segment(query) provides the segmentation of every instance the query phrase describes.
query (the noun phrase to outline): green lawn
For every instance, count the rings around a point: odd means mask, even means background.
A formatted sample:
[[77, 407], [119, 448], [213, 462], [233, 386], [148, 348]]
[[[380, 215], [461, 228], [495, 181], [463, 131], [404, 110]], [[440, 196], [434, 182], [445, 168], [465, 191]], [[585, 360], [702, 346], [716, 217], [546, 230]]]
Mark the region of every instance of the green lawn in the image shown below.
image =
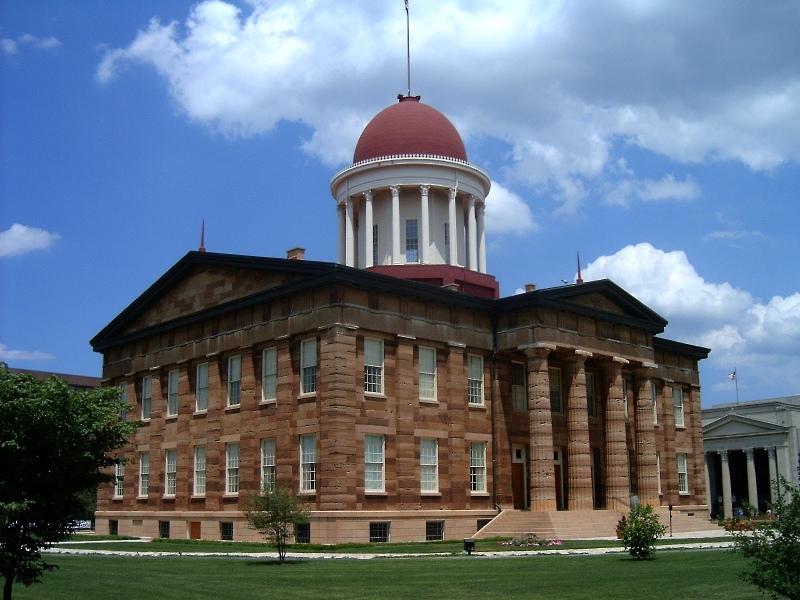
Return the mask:
[[512, 598], [545, 599], [660, 599], [693, 598], [733, 600], [759, 598], [758, 590], [739, 581], [737, 574], [744, 564], [742, 559], [726, 551], [659, 551], [656, 560], [637, 562], [624, 555], [576, 556], [534, 556], [518, 558], [461, 557], [354, 560], [315, 560], [296, 561], [282, 566], [268, 559], [182, 557], [56, 556], [48, 557], [61, 568], [44, 576], [43, 582], [30, 588], [15, 586], [15, 599], [104, 600], [111, 598], [154, 600], [228, 598], [239, 600], [271, 598], [334, 599], [394, 598], [419, 600], [421, 596], [454, 599]]

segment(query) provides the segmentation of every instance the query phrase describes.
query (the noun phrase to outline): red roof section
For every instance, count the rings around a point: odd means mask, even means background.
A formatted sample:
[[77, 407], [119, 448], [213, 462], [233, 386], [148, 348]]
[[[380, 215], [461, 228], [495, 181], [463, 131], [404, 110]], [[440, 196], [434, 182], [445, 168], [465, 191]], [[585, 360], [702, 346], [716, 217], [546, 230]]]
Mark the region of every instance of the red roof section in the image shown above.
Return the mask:
[[365, 128], [356, 146], [353, 159], [354, 164], [366, 160], [399, 155], [433, 155], [467, 161], [466, 150], [462, 139], [455, 127], [445, 116], [435, 109], [419, 102], [419, 96], [403, 96], [398, 103], [390, 106], [376, 115]]

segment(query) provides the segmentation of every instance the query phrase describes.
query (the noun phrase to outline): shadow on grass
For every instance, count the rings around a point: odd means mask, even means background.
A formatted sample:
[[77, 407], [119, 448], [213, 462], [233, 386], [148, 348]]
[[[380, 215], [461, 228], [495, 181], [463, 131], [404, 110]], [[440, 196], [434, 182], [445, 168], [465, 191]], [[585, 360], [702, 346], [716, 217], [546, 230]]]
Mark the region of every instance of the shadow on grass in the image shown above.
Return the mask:
[[304, 564], [308, 562], [308, 560], [286, 560], [282, 562], [277, 559], [265, 559], [263, 560], [251, 560], [245, 561], [245, 565], [250, 566], [268, 566], [272, 567], [291, 566], [297, 565]]

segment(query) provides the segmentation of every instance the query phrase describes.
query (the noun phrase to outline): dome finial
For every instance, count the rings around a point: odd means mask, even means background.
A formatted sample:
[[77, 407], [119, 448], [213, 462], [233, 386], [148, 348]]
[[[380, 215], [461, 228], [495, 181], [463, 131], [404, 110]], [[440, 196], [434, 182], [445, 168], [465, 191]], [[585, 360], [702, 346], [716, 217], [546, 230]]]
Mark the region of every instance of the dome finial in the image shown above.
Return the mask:
[[409, 5], [409, 0], [405, 0], [405, 8], [407, 15], [407, 79], [408, 87], [407, 94], [410, 98], [411, 94], [411, 79], [410, 56], [410, 28]]

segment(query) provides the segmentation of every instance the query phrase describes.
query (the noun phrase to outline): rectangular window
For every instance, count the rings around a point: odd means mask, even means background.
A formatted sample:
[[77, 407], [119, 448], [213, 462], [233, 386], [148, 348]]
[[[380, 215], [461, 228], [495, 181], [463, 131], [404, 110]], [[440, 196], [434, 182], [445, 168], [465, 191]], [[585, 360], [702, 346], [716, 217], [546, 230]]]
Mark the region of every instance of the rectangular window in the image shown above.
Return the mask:
[[426, 521], [426, 541], [440, 541], [444, 539], [444, 521]]
[[651, 396], [652, 400], [653, 420], [654, 425], [658, 425], [658, 402], [657, 387], [655, 382], [651, 382]]
[[234, 526], [233, 522], [220, 522], [220, 539], [224, 541], [233, 541], [234, 537]]
[[294, 528], [295, 536], [295, 543], [304, 544], [310, 544], [311, 542], [310, 523], [302, 523], [300, 524], [295, 524]]
[[206, 446], [197, 446], [194, 450], [194, 470], [193, 495], [198, 496], [203, 496], [206, 492]]
[[385, 542], [389, 542], [390, 522], [378, 522], [374, 523], [372, 521], [369, 525], [370, 533], [370, 543]]
[[365, 481], [364, 486], [366, 492], [381, 492], [385, 491], [384, 475], [384, 436], [378, 436], [366, 435], [365, 440]]
[[680, 494], [689, 494], [688, 477], [687, 455], [684, 453], [678, 453], [677, 456], [678, 482], [678, 490]]
[[444, 224], [444, 250], [445, 254], [444, 259], [445, 264], [450, 264], [450, 246], [449, 225], [446, 221]]
[[472, 492], [486, 492], [486, 443], [480, 442], [472, 442], [470, 445], [470, 484]]
[[178, 414], [179, 386], [179, 370], [171, 370], [168, 375], [167, 407], [167, 416], [174, 416]]
[[238, 494], [239, 490], [239, 443], [230, 443], [226, 445], [226, 494]]
[[300, 492], [312, 492], [316, 490], [316, 436], [312, 435], [301, 436], [300, 440], [301, 444], [300, 479]]
[[676, 386], [673, 390], [674, 409], [675, 419], [675, 427], [685, 427], [683, 396], [683, 390]]
[[373, 224], [372, 251], [372, 261], [373, 265], [378, 265], [378, 251], [379, 247], [378, 228], [378, 224]]
[[276, 466], [276, 457], [275, 459], [276, 447], [275, 440], [262, 440], [261, 447], [261, 491], [273, 491], [275, 486]]
[[[119, 386], [120, 390], [120, 394], [119, 399], [122, 404], [127, 404], [127, 382], [122, 382]], [[127, 410], [123, 409], [120, 412], [120, 420], [124, 422], [127, 418]]]
[[437, 363], [436, 350], [432, 348], [420, 347], [419, 350], [419, 398], [427, 400], [436, 400], [437, 395], [436, 361]]
[[151, 416], [152, 386], [152, 376], [145, 376], [142, 381], [142, 420], [150, 420]]
[[124, 466], [123, 457], [119, 455], [116, 465], [115, 475], [115, 479], [114, 496], [118, 498], [122, 497], [124, 493]]
[[383, 383], [382, 378], [383, 372], [384, 348], [382, 340], [364, 339], [364, 388], [365, 392], [370, 393], [383, 394]]
[[165, 451], [165, 495], [170, 496], [174, 496], [176, 492], [177, 462], [177, 451], [174, 449], [170, 449]]
[[439, 491], [438, 484], [438, 439], [422, 439], [420, 442], [420, 458], [421, 480], [421, 491], [435, 493]]
[[482, 405], [484, 402], [484, 392], [483, 388], [484, 380], [484, 376], [483, 357], [476, 355], [468, 355], [468, 383], [469, 403]]
[[587, 372], [585, 376], [586, 380], [587, 411], [589, 417], [597, 417], [597, 406], [595, 390], [595, 380], [594, 375]]
[[660, 495], [662, 494], [661, 471], [660, 456], [660, 452], [656, 452], [656, 458], [657, 480], [658, 494]]
[[149, 452], [140, 452], [139, 469], [139, 491], [138, 495], [141, 497], [146, 497], [149, 492]]
[[628, 389], [627, 380], [623, 376], [622, 381], [622, 399], [624, 416], [625, 420], [629, 420], [628, 403]]
[[196, 412], [203, 412], [207, 410], [208, 406], [208, 387], [209, 367], [208, 363], [204, 363], [197, 366], [196, 393]]
[[241, 356], [229, 357], [228, 364], [228, 406], [238, 406], [241, 400], [240, 396], [241, 390]]
[[170, 521], [159, 521], [159, 538], [166, 539], [170, 538]]
[[526, 411], [528, 407], [527, 398], [525, 364], [512, 361], [511, 366], [511, 388], [513, 403], [513, 407], [515, 411]]
[[109, 535], [115, 536], [119, 535], [119, 524], [118, 520], [109, 520]]
[[262, 358], [262, 401], [274, 401], [277, 397], [277, 348], [268, 348], [263, 351]]
[[315, 338], [302, 341], [301, 348], [301, 394], [310, 394], [316, 392], [316, 367], [317, 363], [316, 342]]
[[549, 385], [550, 393], [551, 411], [555, 413], [564, 413], [562, 398], [561, 369], [551, 367], [549, 370]]
[[419, 250], [418, 227], [418, 221], [415, 219], [408, 219], [406, 222], [406, 263], [419, 263]]

